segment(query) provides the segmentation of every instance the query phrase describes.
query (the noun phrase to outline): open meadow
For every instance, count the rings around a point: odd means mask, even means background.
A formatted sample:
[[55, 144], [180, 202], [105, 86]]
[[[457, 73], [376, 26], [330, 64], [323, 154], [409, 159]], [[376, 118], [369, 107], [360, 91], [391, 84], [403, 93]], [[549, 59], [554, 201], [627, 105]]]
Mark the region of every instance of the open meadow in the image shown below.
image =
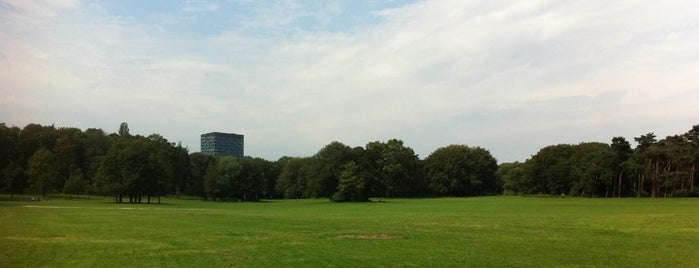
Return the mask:
[[[94, 197], [90, 199], [68, 200], [56, 198], [46, 202], [8, 201], [9, 196], [2, 196], [0, 203], [0, 267], [77, 267], [86, 266], [129, 267], [699, 267], [699, 199], [607, 199], [508, 197], [451, 198], [431, 199], [394, 199], [368, 203], [334, 203], [327, 200], [279, 200], [248, 203], [228, 203], [166, 198], [162, 204], [113, 204], [113, 198]], [[14, 197], [23, 201], [27, 197]]]

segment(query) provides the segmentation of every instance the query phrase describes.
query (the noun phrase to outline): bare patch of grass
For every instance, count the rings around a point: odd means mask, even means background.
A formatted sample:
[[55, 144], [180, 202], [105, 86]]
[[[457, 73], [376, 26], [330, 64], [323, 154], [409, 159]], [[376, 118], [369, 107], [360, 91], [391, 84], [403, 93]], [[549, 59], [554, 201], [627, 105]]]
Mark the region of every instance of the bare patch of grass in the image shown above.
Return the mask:
[[351, 239], [370, 240], [386, 240], [397, 239], [401, 238], [401, 236], [389, 234], [347, 234], [343, 235], [339, 235], [334, 238], [341, 239]]

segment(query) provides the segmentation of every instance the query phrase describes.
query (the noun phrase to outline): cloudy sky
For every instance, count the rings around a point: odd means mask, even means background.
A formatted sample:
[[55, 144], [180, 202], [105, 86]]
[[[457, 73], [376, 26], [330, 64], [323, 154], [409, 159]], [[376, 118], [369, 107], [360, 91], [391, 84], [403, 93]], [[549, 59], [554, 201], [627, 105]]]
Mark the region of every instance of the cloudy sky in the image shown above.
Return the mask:
[[487, 148], [500, 162], [525, 160], [545, 145], [589, 141], [609, 142], [613, 136], [635, 137], [653, 131], [660, 137], [683, 133], [699, 122], [699, 5], [693, 0], [576, 1], [439, 0], [431, 1], [262, 1], [240, 0], [219, 1], [121, 0], [89, 1], [67, 0], [0, 0], [0, 122], [21, 127], [29, 123], [86, 128], [95, 127], [116, 133], [121, 122], [127, 121], [133, 134], [159, 133], [173, 142], [180, 141], [194, 152], [199, 151], [199, 134], [215, 131], [245, 134], [245, 154], [274, 160], [281, 156], [309, 156], [334, 139], [354, 147], [394, 138], [402, 140], [424, 158], [436, 149], [453, 143]]

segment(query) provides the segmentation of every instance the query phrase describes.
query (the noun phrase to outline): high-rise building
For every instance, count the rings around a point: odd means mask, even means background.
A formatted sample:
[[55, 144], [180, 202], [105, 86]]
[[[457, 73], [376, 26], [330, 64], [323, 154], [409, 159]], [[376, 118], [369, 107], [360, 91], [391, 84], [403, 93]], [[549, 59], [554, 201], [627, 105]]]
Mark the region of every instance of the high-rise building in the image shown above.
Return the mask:
[[244, 136], [239, 134], [231, 133], [212, 132], [201, 135], [201, 153], [217, 156], [227, 156], [244, 157]]

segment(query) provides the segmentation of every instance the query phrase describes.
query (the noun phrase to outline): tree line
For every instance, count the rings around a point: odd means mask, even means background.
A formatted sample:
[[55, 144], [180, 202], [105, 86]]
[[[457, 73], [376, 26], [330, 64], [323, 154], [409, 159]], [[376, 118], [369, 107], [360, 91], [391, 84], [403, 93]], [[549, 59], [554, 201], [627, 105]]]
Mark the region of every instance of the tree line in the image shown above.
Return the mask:
[[0, 146], [2, 174], [1, 190], [12, 195], [20, 193], [42, 194], [61, 193], [69, 195], [94, 194], [113, 196], [116, 202], [139, 203], [166, 195], [184, 195], [198, 196], [212, 200], [255, 201], [264, 198], [329, 198], [335, 201], [368, 201], [370, 197], [474, 196], [499, 193], [502, 189], [496, 178], [497, 162], [486, 149], [461, 145], [451, 145], [437, 150], [424, 160], [419, 159], [416, 153], [399, 140], [393, 139], [383, 142], [371, 142], [362, 147], [351, 147], [336, 141], [325, 146], [311, 157], [283, 157], [275, 161], [251, 157], [215, 157], [200, 153], [189, 153], [187, 147], [171, 142], [156, 133], [148, 136], [130, 135], [128, 124], [122, 123], [117, 133], [106, 134], [103, 130], [91, 128], [86, 130], [29, 124], [23, 128], [9, 127], [2, 123], [0, 127]]
[[660, 140], [652, 132], [633, 138], [637, 146], [633, 147], [624, 137], [613, 137], [610, 144], [594, 142], [574, 145], [568, 144], [551, 145], [544, 148], [525, 162], [504, 163], [499, 166], [498, 175], [503, 184], [504, 192], [510, 194], [526, 194], [571, 195], [587, 197], [678, 197], [699, 196], [699, 191], [695, 186], [696, 168], [699, 163], [699, 125], [696, 125], [684, 134], [672, 135]]
[[697, 196], [698, 192], [694, 186], [696, 165], [699, 160], [699, 124], [686, 133], [659, 140], [651, 133], [634, 138], [635, 148], [623, 137], [614, 137], [610, 144], [601, 143], [559, 144], [545, 147], [525, 162], [498, 163], [487, 149], [462, 145], [451, 145], [437, 149], [423, 160], [411, 149], [398, 139], [370, 142], [362, 147], [351, 147], [337, 141], [331, 142], [310, 157], [283, 157], [275, 161], [252, 157], [215, 157], [200, 153], [189, 153], [188, 149], [157, 134], [147, 136], [131, 135], [127, 124], [122, 122], [117, 133], [108, 134], [100, 129], [91, 128], [86, 130], [29, 124], [23, 128], [9, 127], [2, 123], [0, 127], [0, 146], [1, 190], [12, 195], [22, 193], [40, 194], [61, 193], [68, 195], [97, 194], [114, 197], [115, 202], [142, 203], [167, 195], [198, 196], [208, 200], [251, 201], [270, 198], [329, 198], [335, 201], [368, 201], [370, 197], [423, 197], [513, 194], [571, 195], [588, 197]]

